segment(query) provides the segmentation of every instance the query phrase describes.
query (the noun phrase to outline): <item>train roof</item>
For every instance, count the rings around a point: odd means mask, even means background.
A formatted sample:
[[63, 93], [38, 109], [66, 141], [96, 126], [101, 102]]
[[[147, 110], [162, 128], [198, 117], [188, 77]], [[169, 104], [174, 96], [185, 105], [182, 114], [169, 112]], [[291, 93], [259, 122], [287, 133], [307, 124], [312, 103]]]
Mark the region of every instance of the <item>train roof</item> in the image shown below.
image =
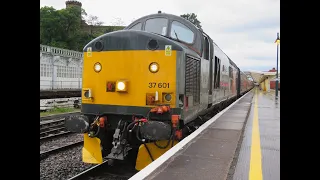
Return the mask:
[[202, 32], [201, 30], [192, 23], [184, 18], [176, 15], [164, 13], [160, 11], [157, 13], [148, 15], [141, 17], [138, 19], [134, 21], [126, 27], [123, 29], [127, 29], [129, 28], [133, 25], [134, 25], [138, 22], [144, 21], [145, 20], [154, 18], [159, 17], [163, 17], [168, 19], [175, 20], [179, 22], [181, 22], [185, 25], [187, 25], [190, 29], [190, 27], [194, 27], [191, 29], [194, 29], [200, 32]]
[[182, 17], [175, 15], [171, 14], [163, 13], [160, 11], [157, 13], [144, 16], [136, 20], [123, 29], [128, 30], [135, 27], [137, 24], [141, 23], [141, 30], [145, 30], [146, 22], [151, 19], [164, 18], [168, 20], [166, 28], [163, 33], [165, 34], [159, 34], [170, 38], [171, 38], [171, 28], [172, 22], [176, 21], [177, 22], [185, 26], [190, 30], [193, 32], [193, 40], [192, 42], [188, 42], [184, 41], [181, 39], [179, 40], [184, 44], [189, 46], [188, 49], [190, 49], [190, 48], [196, 52], [199, 56], [202, 56], [203, 48], [203, 36], [202, 31], [198, 28], [192, 23], [186, 19]]
[[231, 64], [235, 67], [239, 69], [240, 69], [236, 64], [236, 63], [232, 61], [224, 51], [213, 41], [211, 37], [207, 34], [200, 28], [199, 28], [192, 23], [188, 20], [182, 17], [176, 15], [160, 12], [162, 11], [158, 11], [158, 13], [146, 15], [146, 16], [141, 17], [134, 21], [124, 28], [124, 30], [127, 30], [133, 27], [140, 22], [140, 23], [144, 23], [146, 20], [156, 18], [165, 18], [169, 20], [168, 24], [169, 23], [173, 21], [177, 21], [188, 27], [191, 31], [192, 30], [195, 35], [193, 44], [191, 45], [195, 48], [198, 49], [200, 53], [199, 55], [202, 55], [203, 47], [202, 49], [203, 38], [203, 34], [207, 36], [209, 39], [209, 41], [213, 43], [213, 45], [220, 49], [228, 58], [230, 63]]
[[239, 69], [237, 65], [227, 56], [231, 65]]

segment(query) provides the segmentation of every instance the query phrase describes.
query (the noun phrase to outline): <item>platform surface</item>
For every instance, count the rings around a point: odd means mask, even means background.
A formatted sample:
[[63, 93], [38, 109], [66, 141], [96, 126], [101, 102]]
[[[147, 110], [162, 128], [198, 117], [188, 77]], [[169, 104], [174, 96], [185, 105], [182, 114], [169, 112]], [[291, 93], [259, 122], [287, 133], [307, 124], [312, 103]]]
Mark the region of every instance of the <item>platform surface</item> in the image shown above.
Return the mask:
[[267, 92], [263, 92], [257, 89], [253, 89], [238, 101], [231, 106], [221, 115], [214, 120], [215, 117], [208, 121], [215, 120], [211, 124], [206, 126], [197, 134], [193, 137], [187, 137], [185, 142], [182, 141], [144, 169], [129, 179], [132, 180], [171, 180], [169, 179], [181, 180], [276, 180], [280, 179], [280, 97], [275, 101], [275, 91]]
[[270, 91], [268, 93], [256, 90], [256, 95], [253, 99], [252, 108], [245, 128], [244, 135], [237, 164], [236, 165], [233, 180], [280, 180], [280, 95], [277, 101], [275, 98], [275, 91]]
[[254, 94], [254, 91], [249, 92], [241, 99], [223, 114], [214, 122], [181, 150], [177, 152], [174, 156], [164, 163], [156, 170], [144, 179], [163, 180], [167, 180], [171, 179], [180, 180], [219, 180], [226, 179], [228, 175], [230, 165], [231, 165], [246, 119], [251, 106], [252, 98]]

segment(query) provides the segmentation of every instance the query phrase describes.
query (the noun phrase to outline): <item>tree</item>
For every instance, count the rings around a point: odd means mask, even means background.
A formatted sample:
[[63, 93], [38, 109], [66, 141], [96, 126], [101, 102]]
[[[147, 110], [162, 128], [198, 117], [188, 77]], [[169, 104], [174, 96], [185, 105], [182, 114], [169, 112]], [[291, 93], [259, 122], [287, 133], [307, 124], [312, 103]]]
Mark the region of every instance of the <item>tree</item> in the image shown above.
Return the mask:
[[66, 9], [57, 10], [52, 7], [41, 7], [40, 10], [40, 43], [43, 44], [63, 48], [74, 49], [78, 49], [77, 44], [74, 40], [76, 35], [80, 28], [81, 21], [81, 17], [79, 17], [80, 12], [78, 8], [71, 7]]
[[72, 8], [62, 9], [58, 11], [59, 13], [60, 25], [63, 31], [62, 33], [64, 38], [72, 37], [77, 31], [79, 31], [81, 23], [81, 15], [79, 18], [79, 14], [81, 13], [78, 8], [76, 8], [70, 7]]
[[[52, 7], [40, 7], [40, 44], [46, 45], [78, 51], [82, 51], [84, 46], [93, 39], [105, 33], [123, 29], [123, 26], [106, 26], [108, 27], [101, 26], [103, 23], [97, 16], [91, 15], [87, 18], [87, 14], [84, 9], [82, 9], [75, 7], [69, 7], [65, 9], [57, 10]], [[117, 19], [114, 24], [123, 24], [123, 21], [121, 19]], [[86, 21], [89, 26], [84, 25], [82, 21]]]
[[81, 19], [85, 19], [85, 18], [87, 15], [86, 11], [82, 8], [81, 11]]
[[103, 24], [102, 20], [101, 22], [97, 16], [89, 15], [88, 19], [86, 21], [88, 25], [95, 26], [101, 26]]
[[52, 7], [46, 7], [48, 6], [40, 8], [40, 43], [49, 45], [50, 43], [55, 41], [60, 38], [60, 34], [61, 30], [59, 22], [59, 13]]
[[102, 20], [101, 22], [97, 16], [89, 15], [89, 16], [86, 21], [86, 22], [90, 27], [90, 34], [92, 35], [96, 32], [93, 32], [93, 26], [100, 26], [103, 24]]
[[[82, 21], [87, 14], [84, 9], [80, 9], [75, 7], [66, 8], [66, 9], [57, 10], [52, 7], [40, 7], [40, 44], [42, 44], [56, 47], [69, 49], [78, 51], [82, 51], [83, 47], [90, 41], [95, 37], [90, 33], [82, 31], [81, 26]], [[95, 16], [90, 16], [92, 20], [93, 25], [97, 25], [103, 23]]]
[[187, 13], [189, 14], [184, 14], [180, 16], [186, 19], [192, 23], [197, 27], [201, 29], [202, 29], [201, 22], [197, 19], [197, 15], [193, 13]]

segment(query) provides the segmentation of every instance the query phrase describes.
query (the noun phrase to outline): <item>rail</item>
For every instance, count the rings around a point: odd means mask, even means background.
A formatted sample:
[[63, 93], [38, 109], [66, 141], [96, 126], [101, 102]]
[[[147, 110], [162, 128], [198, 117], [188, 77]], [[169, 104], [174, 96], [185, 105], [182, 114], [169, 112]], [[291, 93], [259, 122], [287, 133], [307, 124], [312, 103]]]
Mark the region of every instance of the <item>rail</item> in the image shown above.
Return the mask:
[[51, 115], [40, 117], [40, 122], [42, 121], [46, 121], [56, 119], [64, 118], [64, 119], [69, 116], [75, 115], [79, 115], [81, 113], [79, 112], [71, 112], [69, 113], [64, 113]]
[[40, 160], [41, 160], [47, 157], [52, 154], [57, 153], [64, 150], [69, 149], [76, 146], [83, 144], [83, 141], [78, 141], [80, 142], [77, 142], [63, 146], [49, 150], [44, 152], [40, 152]]
[[108, 160], [103, 161], [101, 164], [98, 164], [78, 174], [68, 179], [69, 180], [73, 180], [81, 178], [90, 173], [94, 170], [95, 170], [100, 167], [106, 164], [107, 162], [108, 164]]
[[42, 137], [40, 137], [40, 141], [45, 141], [55, 138], [67, 135], [67, 134], [71, 134], [73, 132], [67, 131], [63, 131], [65, 132], [62, 132], [54, 134], [49, 135]]
[[40, 122], [40, 141], [52, 139], [52, 138], [57, 137], [71, 133], [72, 132], [67, 131], [64, 126], [65, 118], [62, 119], [55, 120], [51, 120], [45, 121]]

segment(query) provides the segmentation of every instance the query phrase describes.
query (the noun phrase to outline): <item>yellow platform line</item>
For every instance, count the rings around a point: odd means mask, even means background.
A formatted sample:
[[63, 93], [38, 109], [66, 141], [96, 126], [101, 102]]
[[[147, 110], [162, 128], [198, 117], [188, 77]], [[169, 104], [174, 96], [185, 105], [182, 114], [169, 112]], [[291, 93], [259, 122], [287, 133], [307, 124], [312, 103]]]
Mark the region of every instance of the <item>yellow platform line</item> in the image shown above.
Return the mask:
[[263, 179], [262, 170], [262, 164], [260, 140], [259, 124], [258, 113], [258, 97], [257, 90], [256, 88], [255, 95], [255, 100], [254, 109], [252, 130], [251, 149], [250, 165], [249, 176], [249, 180], [261, 180]]

